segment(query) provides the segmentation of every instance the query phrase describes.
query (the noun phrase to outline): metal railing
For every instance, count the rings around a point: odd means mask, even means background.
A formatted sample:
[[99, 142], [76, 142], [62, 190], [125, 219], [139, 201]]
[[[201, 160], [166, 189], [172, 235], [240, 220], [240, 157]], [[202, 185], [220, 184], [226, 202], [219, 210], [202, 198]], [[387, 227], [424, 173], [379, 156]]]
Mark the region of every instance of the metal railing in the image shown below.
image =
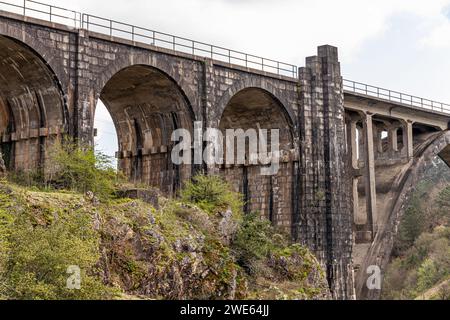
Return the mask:
[[42, 19], [48, 19], [52, 22], [67, 24], [76, 28], [82, 28], [87, 30], [142, 43], [186, 53], [194, 55], [206, 57], [228, 63], [247, 67], [284, 76], [296, 78], [298, 74], [297, 70], [297, 66], [290, 64], [238, 51], [193, 40], [117, 21], [93, 15], [73, 11], [31, 0], [23, 0], [13, 1], [8, 2], [0, 1], [0, 10], [2, 5], [7, 7], [16, 13]]
[[148, 44], [194, 55], [202, 56], [221, 61], [231, 64], [235, 64], [276, 74], [296, 78], [298, 66], [238, 51], [193, 40], [145, 28], [139, 27], [129, 24], [88, 14], [83, 14], [82, 19], [82, 27], [87, 30], [102, 33]]
[[344, 91], [347, 91], [368, 96], [386, 100], [389, 101], [427, 110], [436, 111], [444, 113], [450, 113], [450, 104], [435, 101], [395, 91], [374, 86], [362, 83], [344, 79]]
[[48, 20], [52, 22], [64, 24], [76, 28], [80, 28], [82, 24], [82, 13], [76, 11], [70, 10], [56, 6], [46, 4], [41, 2], [29, 0], [12, 0], [7, 2], [3, 1], [0, 1], [0, 10], [4, 7], [8, 9], [8, 11], [15, 13], [40, 19]]

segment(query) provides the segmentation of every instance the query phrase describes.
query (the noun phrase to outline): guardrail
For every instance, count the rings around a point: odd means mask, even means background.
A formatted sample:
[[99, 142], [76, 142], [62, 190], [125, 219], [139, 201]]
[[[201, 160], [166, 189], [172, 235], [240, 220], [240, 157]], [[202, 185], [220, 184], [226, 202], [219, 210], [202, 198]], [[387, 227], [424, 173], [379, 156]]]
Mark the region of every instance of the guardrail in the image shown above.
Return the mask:
[[411, 95], [395, 91], [374, 86], [354, 81], [344, 79], [344, 83], [343, 84], [344, 90], [372, 97], [375, 97], [389, 101], [399, 103], [417, 108], [445, 113], [450, 113], [450, 104], [447, 104]]
[[48, 19], [52, 22], [62, 23], [77, 28], [82, 28], [87, 30], [121, 38], [148, 44], [177, 51], [210, 58], [231, 64], [235, 64], [272, 73], [289, 77], [298, 78], [297, 66], [266, 58], [234, 50], [197, 41], [129, 24], [93, 15], [77, 12], [35, 1], [29, 0], [22, 0], [18, 1], [0, 1], [0, 5], [4, 5], [20, 14], [42, 19]]
[[[75, 28], [80, 28], [82, 24], [82, 13], [76, 11], [70, 10], [56, 6], [46, 4], [41, 2], [29, 0], [18, 0], [9, 2], [1, 1], [0, 0], [0, 4], [7, 8], [12, 12], [41, 19], [49, 20], [51, 22], [59, 23], [68, 25]], [[0, 6], [0, 10], [2, 7]]]
[[202, 56], [232, 64], [236, 64], [250, 68], [295, 78], [297, 77], [297, 66], [270, 59], [265, 58], [250, 54], [185, 38], [145, 28], [139, 27], [129, 24], [88, 14], [83, 14], [82, 19], [82, 25], [85, 29], [135, 41], [146, 43], [156, 46], [170, 49], [181, 52]]

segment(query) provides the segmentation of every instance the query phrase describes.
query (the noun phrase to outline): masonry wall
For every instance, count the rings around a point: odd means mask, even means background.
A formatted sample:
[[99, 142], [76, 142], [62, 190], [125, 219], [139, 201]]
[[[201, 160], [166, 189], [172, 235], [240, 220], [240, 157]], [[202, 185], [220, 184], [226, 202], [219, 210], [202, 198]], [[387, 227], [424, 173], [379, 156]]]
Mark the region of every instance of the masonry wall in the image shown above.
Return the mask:
[[353, 216], [351, 206], [351, 185], [349, 171], [349, 160], [346, 151], [342, 81], [336, 48], [329, 46], [319, 47], [318, 56], [306, 58], [306, 67], [300, 69], [300, 100], [302, 104], [302, 116], [300, 122], [300, 159], [299, 173], [300, 181], [300, 214], [294, 226], [298, 240], [313, 249], [326, 266], [328, 279], [334, 296], [338, 298], [349, 298], [353, 296], [352, 256], [352, 235], [351, 231]]
[[[352, 218], [347, 156], [345, 152], [343, 90], [336, 47], [324, 46], [319, 48], [318, 56], [307, 59], [306, 67], [301, 69], [299, 79], [288, 78], [141, 44], [42, 22], [37, 23], [24, 22], [23, 17], [11, 15], [11, 17], [0, 17], [0, 34], [17, 39], [37, 52], [53, 71], [61, 90], [64, 105], [67, 110], [64, 121], [68, 134], [92, 143], [95, 107], [112, 77], [124, 69], [139, 65], [156, 70], [155, 74], [170, 81], [181, 97], [164, 97], [160, 91], [152, 95], [158, 99], [175, 103], [174, 112], [183, 116], [179, 122], [169, 127], [166, 121], [158, 127], [159, 134], [143, 134], [139, 144], [133, 130], [120, 130], [118, 156], [121, 169], [131, 178], [159, 187], [170, 194], [194, 173], [200, 170], [220, 174], [230, 181], [237, 191], [245, 192], [247, 199], [246, 211], [260, 211], [262, 215], [272, 219], [273, 223], [293, 233], [294, 238], [312, 249], [326, 268], [330, 286], [336, 298], [352, 298], [353, 286], [351, 272]], [[206, 127], [220, 128], [222, 117], [232, 98], [249, 87], [262, 93], [268, 108], [282, 110], [276, 114], [258, 115], [255, 121], [283, 130], [283, 159], [278, 174], [270, 177], [260, 175], [260, 167], [246, 165], [233, 167], [210, 166], [173, 168], [168, 160], [174, 144], [160, 137], [170, 135], [170, 129], [178, 126], [192, 130], [194, 121], [199, 121]], [[112, 114], [115, 123], [127, 127], [142, 128], [143, 133], [151, 133], [158, 118], [164, 114], [164, 104], [156, 106], [157, 112], [150, 110], [151, 101], [141, 102], [136, 96], [122, 98], [123, 106], [140, 110], [140, 115], [129, 118], [121, 113], [122, 107]], [[36, 144], [31, 139], [26, 142], [31, 146], [26, 153], [36, 154]], [[30, 155], [30, 162], [36, 162], [35, 155]], [[126, 83], [126, 76], [116, 84]]]

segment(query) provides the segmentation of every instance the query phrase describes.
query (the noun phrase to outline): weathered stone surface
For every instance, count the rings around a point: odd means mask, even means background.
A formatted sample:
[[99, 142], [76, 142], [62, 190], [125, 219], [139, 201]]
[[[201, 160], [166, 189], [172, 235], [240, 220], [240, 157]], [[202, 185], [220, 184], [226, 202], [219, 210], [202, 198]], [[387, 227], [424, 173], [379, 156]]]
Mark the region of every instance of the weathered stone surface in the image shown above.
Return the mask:
[[[138, 199], [139, 199], [151, 205], [156, 209], [159, 209], [158, 194], [159, 193], [155, 190], [145, 189], [140, 189], [134, 188], [136, 189], [132, 189], [122, 190], [118, 192], [118, 196], [123, 198]], [[151, 217], [150, 220], [152, 221]]]
[[[293, 238], [310, 248], [327, 271], [328, 283], [335, 299], [354, 298], [352, 249], [354, 242], [359, 259], [372, 260], [374, 252], [363, 253], [382, 229], [390, 197], [396, 199], [398, 190], [392, 190], [392, 181], [416, 155], [415, 148], [428, 139], [427, 134], [446, 129], [450, 117], [415, 110], [413, 115], [404, 105], [398, 105], [352, 93], [344, 92], [337, 49], [329, 45], [319, 47], [317, 55], [306, 59], [306, 67], [300, 68], [298, 79], [245, 68], [209, 59], [107, 36], [81, 29], [75, 29], [13, 14], [1, 13], [0, 18], [0, 121], [1, 151], [8, 170], [45, 170], [48, 148], [63, 132], [87, 142], [93, 143], [95, 106], [100, 98], [110, 112], [118, 133], [119, 147], [117, 154], [120, 169], [133, 181], [155, 187], [165, 194], [174, 196], [184, 181], [199, 171], [222, 176], [245, 196], [245, 212], [258, 211], [275, 225], [291, 233]], [[171, 160], [173, 129], [184, 129], [193, 134], [195, 121], [201, 122], [204, 128], [233, 129], [280, 129], [282, 159], [278, 173], [272, 176], [260, 175], [261, 166], [249, 164], [250, 153], [245, 164], [220, 166], [192, 165], [175, 166]], [[155, 194], [136, 189], [125, 191], [124, 196], [143, 199], [157, 207]], [[232, 231], [225, 214], [221, 228], [225, 236]], [[371, 134], [361, 120], [371, 114]], [[364, 277], [362, 268], [358, 277], [358, 289], [362, 288]], [[388, 242], [382, 251], [387, 256], [390, 248]]]

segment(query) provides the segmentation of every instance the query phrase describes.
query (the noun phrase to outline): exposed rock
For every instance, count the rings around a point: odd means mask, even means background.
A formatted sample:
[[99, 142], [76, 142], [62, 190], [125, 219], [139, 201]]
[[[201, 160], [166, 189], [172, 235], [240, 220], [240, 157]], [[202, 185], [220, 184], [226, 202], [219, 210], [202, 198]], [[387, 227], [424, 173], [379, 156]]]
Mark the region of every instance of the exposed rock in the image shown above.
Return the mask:
[[238, 224], [237, 223], [233, 217], [233, 212], [229, 209], [223, 213], [219, 214], [221, 215], [221, 219], [219, 220], [218, 227], [219, 234], [222, 240], [225, 245], [229, 245], [231, 242], [238, 228]]
[[159, 209], [158, 193], [156, 190], [148, 189], [141, 189], [136, 188], [132, 189], [127, 189], [118, 191], [118, 196], [123, 198], [138, 199], [139, 199], [153, 206], [154, 208]]

